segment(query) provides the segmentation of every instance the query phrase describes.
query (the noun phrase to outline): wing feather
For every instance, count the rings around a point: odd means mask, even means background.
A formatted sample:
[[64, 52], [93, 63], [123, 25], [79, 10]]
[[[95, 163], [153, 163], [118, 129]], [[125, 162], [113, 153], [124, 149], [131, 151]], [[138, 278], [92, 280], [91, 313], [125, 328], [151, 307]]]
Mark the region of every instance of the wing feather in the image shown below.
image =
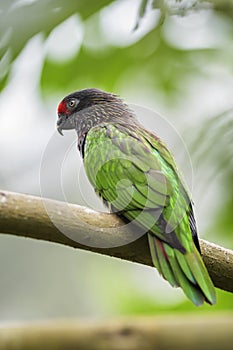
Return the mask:
[[198, 251], [199, 247], [194, 216], [189, 195], [180, 177], [173, 158], [163, 143], [154, 135], [139, 127], [133, 128], [129, 126], [104, 124], [91, 129], [88, 133], [84, 147], [84, 164], [88, 178], [98, 194], [107, 202], [112, 210], [131, 222], [135, 220], [137, 225], [148, 233], [149, 245], [153, 262], [161, 274], [173, 286], [180, 286], [188, 297], [197, 305], [201, 305], [205, 301], [214, 304], [216, 300], [214, 288], [204, 264]]
[[[91, 129], [86, 138], [84, 163], [88, 177], [96, 190], [112, 207], [116, 211], [122, 212], [128, 220], [134, 220], [137, 216], [137, 222], [153, 234], [172, 246], [182, 251], [189, 249], [190, 243], [183, 232], [190, 229], [188, 219], [183, 225], [187, 224], [187, 228], [181, 230], [177, 230], [179, 216], [176, 209], [184, 207], [184, 216], [186, 216], [186, 207], [189, 206], [189, 199], [174, 169], [174, 166], [165, 149], [164, 153], [165, 161], [158, 151], [159, 144], [156, 138], [152, 139], [151, 134], [146, 134], [136, 129], [134, 130], [122, 125], [104, 125], [104, 124]], [[182, 191], [175, 191], [180, 186]], [[97, 176], [93, 176], [93, 172], [97, 172]], [[98, 165], [102, 162], [102, 166]], [[177, 201], [173, 205], [173, 201]]]

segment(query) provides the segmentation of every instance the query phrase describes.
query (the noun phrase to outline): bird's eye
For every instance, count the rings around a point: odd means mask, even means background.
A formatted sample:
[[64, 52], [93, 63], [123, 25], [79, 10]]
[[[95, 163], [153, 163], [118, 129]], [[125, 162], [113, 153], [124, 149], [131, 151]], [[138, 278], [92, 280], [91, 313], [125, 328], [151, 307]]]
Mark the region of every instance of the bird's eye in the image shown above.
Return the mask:
[[75, 107], [76, 106], [76, 102], [78, 102], [74, 99], [72, 99], [68, 102], [68, 106], [71, 108]]

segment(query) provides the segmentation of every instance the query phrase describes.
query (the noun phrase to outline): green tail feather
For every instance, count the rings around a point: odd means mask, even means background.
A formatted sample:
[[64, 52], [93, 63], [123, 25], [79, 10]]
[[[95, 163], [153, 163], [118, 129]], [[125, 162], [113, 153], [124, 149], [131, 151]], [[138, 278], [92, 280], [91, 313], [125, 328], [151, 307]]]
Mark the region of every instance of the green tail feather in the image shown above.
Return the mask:
[[192, 252], [185, 255], [186, 257], [187, 262], [194, 277], [201, 290], [202, 290], [206, 298], [206, 301], [210, 303], [211, 304], [215, 304], [216, 302], [216, 294], [214, 286], [211, 280], [207, 270], [201, 257], [194, 243], [193, 244], [193, 250]]
[[153, 263], [163, 277], [174, 287], [178, 287], [179, 285], [170, 266], [167, 261], [165, 256], [162, 251], [160, 246], [160, 242], [157, 238], [152, 236], [153, 235], [148, 234], [149, 244]]
[[189, 266], [186, 259], [186, 256], [178, 250], [174, 250], [171, 248], [169, 248], [173, 250], [177, 260], [182, 270], [186, 276], [189, 280], [191, 282], [194, 284], [196, 283], [195, 280], [195, 279], [191, 271], [190, 270]]
[[195, 305], [200, 306], [206, 301], [211, 304], [215, 304], [216, 298], [215, 289], [200, 255], [196, 248], [194, 242], [193, 244], [192, 251], [182, 255], [182, 253], [156, 238], [155, 236], [148, 234], [149, 245], [153, 263], [163, 277], [173, 286], [180, 286], [186, 295]]

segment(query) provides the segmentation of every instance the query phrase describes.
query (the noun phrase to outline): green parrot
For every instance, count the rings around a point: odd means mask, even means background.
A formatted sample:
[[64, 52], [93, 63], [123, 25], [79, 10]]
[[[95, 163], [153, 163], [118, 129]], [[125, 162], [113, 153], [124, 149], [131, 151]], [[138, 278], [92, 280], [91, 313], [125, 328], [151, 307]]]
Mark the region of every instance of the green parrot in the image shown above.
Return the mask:
[[114, 212], [128, 222], [132, 222], [143, 230], [148, 236], [148, 240], [153, 263], [163, 277], [174, 287], [181, 287], [188, 298], [197, 306], [202, 305], [205, 301], [210, 304], [215, 304], [216, 296], [214, 287], [202, 259], [192, 205], [192, 201], [176, 165], [174, 158], [164, 143], [153, 133], [142, 126], [128, 106], [116, 95], [92, 88], [78, 91], [66, 96], [60, 103], [58, 107], [58, 114], [57, 129], [62, 134], [62, 129], [75, 129], [78, 137], [78, 147], [84, 162], [85, 170], [89, 180], [96, 192], [110, 208]]

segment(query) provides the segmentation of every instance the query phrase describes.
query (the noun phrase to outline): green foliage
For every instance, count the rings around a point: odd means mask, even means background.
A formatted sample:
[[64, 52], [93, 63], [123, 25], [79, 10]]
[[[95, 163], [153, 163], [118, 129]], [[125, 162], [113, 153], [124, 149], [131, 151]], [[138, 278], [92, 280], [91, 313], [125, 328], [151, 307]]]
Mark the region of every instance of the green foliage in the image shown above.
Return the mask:
[[[22, 50], [30, 39], [37, 34], [40, 33], [46, 38], [53, 29], [58, 25], [75, 13], [79, 13], [82, 18], [86, 19], [104, 6], [105, 6], [112, 2], [111, 0], [100, 0], [96, 1], [88, 0], [84, 1], [62, 0], [42, 0], [38, 1], [34, 1], [30, 3], [26, 2], [21, 5], [17, 5], [14, 1], [1, 1], [0, 4], [0, 24], [0, 51], [3, 58], [7, 51], [10, 55], [10, 58], [8, 68], [5, 73], [0, 87], [2, 88], [5, 86], [11, 66], [11, 64]], [[0, 62], [0, 79], [1, 77], [1, 64], [2, 59]]]
[[[191, 143], [190, 149], [193, 155], [195, 161], [199, 161], [201, 166], [206, 166], [205, 159], [208, 159], [208, 162], [213, 162], [212, 172], [211, 176], [216, 176], [220, 173], [223, 168], [227, 170], [224, 174], [232, 180], [233, 174], [233, 170], [231, 166], [231, 160], [233, 157], [233, 150], [232, 146], [233, 134], [233, 108], [225, 112], [207, 119], [203, 122], [196, 134], [196, 139]], [[218, 162], [214, 162], [215, 158], [219, 160]], [[201, 141], [205, 138], [205, 142]], [[224, 179], [227, 181], [227, 178]]]
[[224, 291], [217, 290], [217, 304], [213, 306], [206, 304], [198, 308], [191, 303], [187, 300], [172, 304], [166, 304], [165, 300], [163, 303], [157, 302], [155, 297], [151, 297], [149, 298], [142, 294], [138, 293], [134, 289], [133, 294], [133, 299], [132, 294], [127, 296], [121, 297], [117, 304], [117, 308], [116, 312], [120, 314], [133, 315], [147, 315], [170, 314], [174, 312], [185, 313], [195, 312], [206, 313], [214, 313], [217, 311], [227, 311], [233, 308], [232, 294]]
[[178, 94], [183, 94], [185, 87], [185, 82], [190, 75], [200, 73], [200, 69], [195, 62], [195, 57], [199, 58], [211, 56], [215, 54], [214, 50], [197, 50], [194, 52], [190, 50], [184, 51], [168, 45], [162, 36], [161, 27], [156, 27], [138, 42], [126, 48], [121, 48], [110, 45], [105, 47], [100, 50], [92, 50], [84, 44], [78, 54], [70, 61], [63, 63], [54, 62], [48, 59], [45, 62], [41, 77], [41, 85], [44, 96], [57, 91], [67, 92], [81, 88], [94, 86], [112, 91], [116, 88], [117, 82], [125, 77], [132, 82], [141, 76], [142, 85], [146, 85], [153, 89], [157, 89], [163, 91], [167, 98], [173, 99]]
[[232, 185], [233, 173], [232, 161], [233, 157], [233, 108], [227, 111], [211, 118], [206, 119], [200, 126], [195, 138], [191, 144], [190, 149], [194, 165], [198, 165], [200, 171], [208, 175], [199, 186], [202, 188], [203, 192], [208, 188], [208, 182], [210, 178], [212, 182], [220, 180], [221, 199], [225, 199], [219, 207], [218, 215], [213, 220], [211, 225], [208, 230], [212, 236], [218, 237], [221, 236], [221, 242], [230, 248], [233, 248], [232, 239], [233, 218], [232, 214], [233, 210], [233, 189]]

